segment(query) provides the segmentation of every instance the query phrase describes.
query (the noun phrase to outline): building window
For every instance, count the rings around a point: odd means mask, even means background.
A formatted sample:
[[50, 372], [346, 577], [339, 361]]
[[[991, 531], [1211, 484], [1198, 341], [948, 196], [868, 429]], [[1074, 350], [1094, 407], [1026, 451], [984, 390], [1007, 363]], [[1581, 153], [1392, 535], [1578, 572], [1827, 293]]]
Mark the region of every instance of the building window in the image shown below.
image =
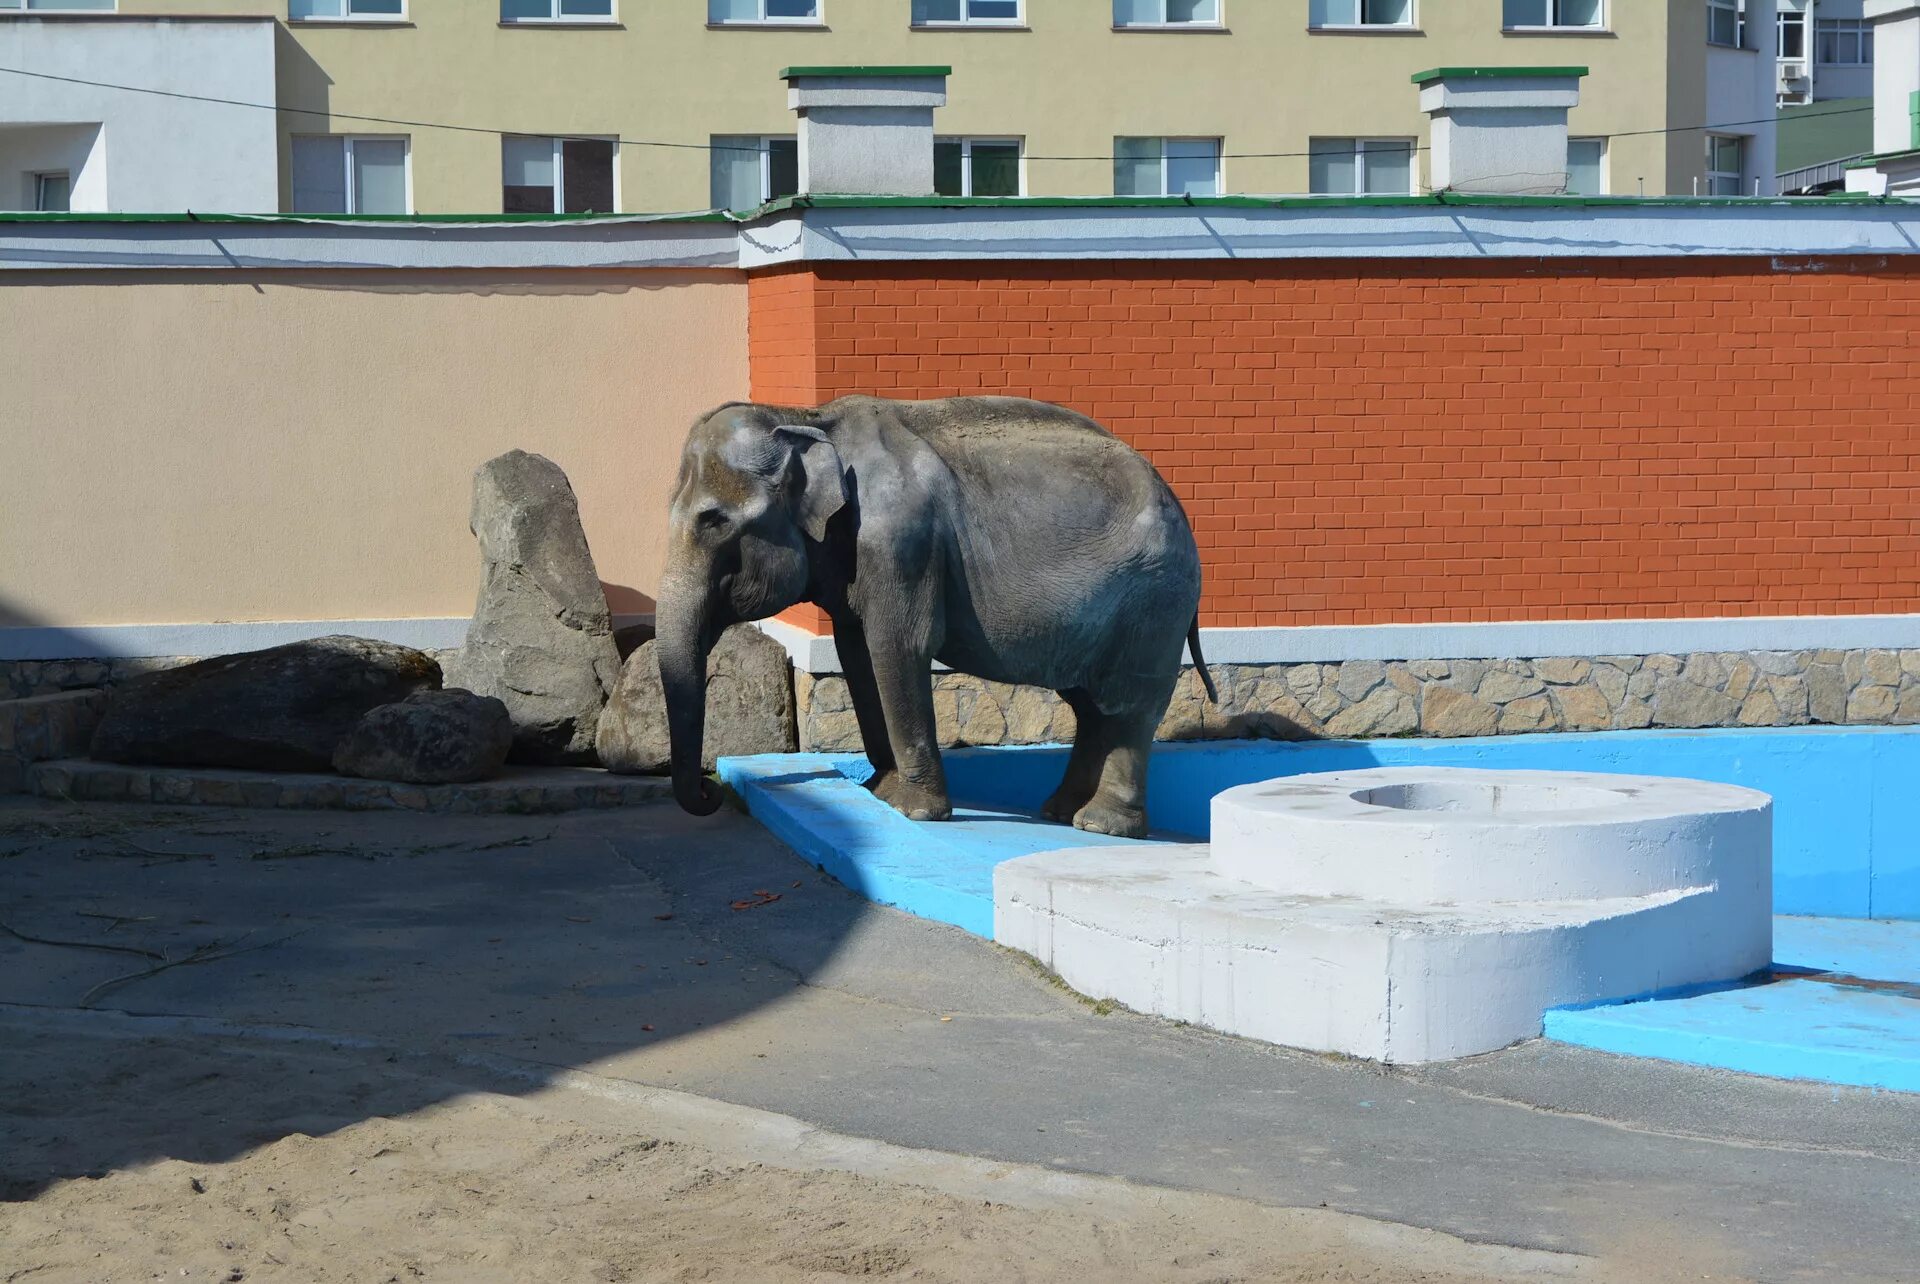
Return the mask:
[[1592, 196], [1604, 194], [1606, 190], [1604, 170], [1605, 166], [1606, 142], [1605, 138], [1569, 138], [1567, 176], [1565, 191], [1567, 195]]
[[1797, 60], [1806, 58], [1806, 11], [1782, 8], [1777, 13], [1778, 58]]
[[1707, 39], [1710, 44], [1738, 48], [1745, 47], [1744, 12], [1744, 0], [1708, 0], [1707, 11]]
[[291, 211], [298, 213], [365, 214], [410, 214], [408, 175], [408, 140], [403, 137], [370, 137], [296, 134], [291, 141]]
[[940, 195], [962, 197], [1019, 196], [1023, 194], [1020, 139], [965, 138], [936, 140], [934, 148], [935, 192]]
[[1113, 0], [1113, 24], [1114, 28], [1220, 26], [1220, 0]]
[[1713, 196], [1737, 196], [1741, 194], [1744, 173], [1745, 139], [1741, 136], [1707, 135], [1706, 143], [1707, 194]]
[[1603, 27], [1604, 16], [1602, 0], [1503, 0], [1503, 30], [1553, 29], [1598, 29]]
[[1309, 28], [1374, 27], [1412, 28], [1414, 24], [1413, 0], [1311, 0], [1309, 8]]
[[793, 137], [772, 137], [719, 135], [710, 137], [710, 199], [713, 209], [750, 210], [777, 199], [798, 193], [797, 140]]
[[1313, 138], [1309, 140], [1309, 191], [1313, 194], [1340, 195], [1382, 194], [1407, 195], [1413, 191], [1413, 160], [1416, 144], [1414, 139]]
[[1022, 20], [1022, 0], [911, 0], [910, 19], [912, 26], [969, 25], [1019, 25]]
[[1217, 195], [1221, 189], [1221, 140], [1198, 138], [1122, 137], [1115, 139], [1114, 192], [1119, 196]]
[[392, 21], [405, 19], [405, 0], [288, 0], [288, 17], [290, 21]]
[[25, 10], [32, 11], [115, 11], [116, 0], [0, 0], [0, 12]]
[[71, 207], [71, 182], [69, 171], [35, 173], [31, 176], [34, 195], [33, 209], [42, 212], [69, 212]]
[[1873, 27], [1870, 22], [1857, 19], [1818, 19], [1816, 23], [1816, 62], [1825, 65], [1856, 66], [1872, 65], [1874, 59]]
[[821, 21], [820, 0], [708, 0], [708, 21], [710, 25], [749, 24], [817, 23]]
[[614, 20], [613, 0], [500, 0], [500, 22], [505, 23], [540, 23], [567, 22], [611, 24]]
[[564, 138], [510, 135], [503, 138], [503, 211], [507, 213], [611, 213], [616, 209], [615, 172], [616, 140], [597, 138]]

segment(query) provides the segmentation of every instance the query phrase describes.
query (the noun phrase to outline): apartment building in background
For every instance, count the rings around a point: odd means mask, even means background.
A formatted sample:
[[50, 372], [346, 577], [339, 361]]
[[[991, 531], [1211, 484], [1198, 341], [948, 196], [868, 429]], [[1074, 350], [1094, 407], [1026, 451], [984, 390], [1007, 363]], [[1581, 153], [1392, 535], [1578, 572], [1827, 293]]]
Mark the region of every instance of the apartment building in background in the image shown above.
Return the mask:
[[[944, 195], [1410, 194], [1426, 191], [1428, 126], [1411, 75], [1435, 67], [1584, 67], [1566, 173], [1541, 175], [1532, 190], [1602, 195], [1771, 194], [1775, 171], [1774, 116], [1785, 64], [1774, 56], [1780, 5], [1801, 9], [1845, 0], [1340, 0], [0, 0], [0, 73], [0, 206], [155, 212], [185, 208], [363, 214], [650, 212], [753, 207], [796, 186], [795, 124], [781, 70], [792, 65], [944, 65], [953, 68], [936, 122], [935, 184]], [[175, 85], [182, 50], [247, 21], [272, 31], [193, 93], [262, 107], [198, 106], [267, 122], [274, 156], [184, 127], [122, 147], [115, 136], [134, 116], [163, 121], [191, 101], [138, 91]], [[9, 134], [91, 129], [99, 147], [52, 158], [8, 148]], [[224, 176], [186, 194], [153, 172]]]
[[1777, 0], [1777, 94], [1781, 109], [1777, 131], [1778, 187], [1784, 193], [1815, 194], [1842, 189], [1846, 164], [1872, 151], [1874, 24], [1866, 17], [1864, 0]]

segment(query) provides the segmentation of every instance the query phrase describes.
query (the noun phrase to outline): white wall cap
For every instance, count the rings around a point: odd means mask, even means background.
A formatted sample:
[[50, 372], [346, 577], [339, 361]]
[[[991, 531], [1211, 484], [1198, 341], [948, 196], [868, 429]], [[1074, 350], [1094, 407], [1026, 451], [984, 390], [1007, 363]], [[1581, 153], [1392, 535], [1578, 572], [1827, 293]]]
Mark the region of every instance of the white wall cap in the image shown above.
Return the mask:
[[1552, 108], [1570, 109], [1579, 103], [1579, 80], [1574, 77], [1541, 77], [1462, 80], [1441, 79], [1424, 85], [1420, 91], [1420, 109], [1427, 113], [1450, 109]]
[[1911, 16], [1920, 16], [1920, 0], [1864, 0], [1863, 15], [1867, 20], [1875, 22], [1890, 21]]
[[937, 108], [945, 105], [947, 98], [945, 77], [796, 77], [789, 85], [788, 103], [789, 109], [800, 110], [815, 107], [910, 107]]

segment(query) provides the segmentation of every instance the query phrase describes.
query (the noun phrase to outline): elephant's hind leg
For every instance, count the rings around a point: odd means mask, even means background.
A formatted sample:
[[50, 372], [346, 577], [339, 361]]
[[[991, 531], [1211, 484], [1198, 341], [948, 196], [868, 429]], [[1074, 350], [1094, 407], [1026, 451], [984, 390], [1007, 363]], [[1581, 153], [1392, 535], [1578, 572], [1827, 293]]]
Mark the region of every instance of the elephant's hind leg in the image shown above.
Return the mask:
[[1147, 767], [1154, 737], [1164, 709], [1165, 700], [1158, 703], [1101, 715], [1102, 742], [1106, 750], [1095, 792], [1073, 817], [1073, 824], [1080, 829], [1125, 838], [1144, 838], [1148, 831], [1146, 804]]
[[1094, 795], [1098, 786], [1106, 754], [1105, 736], [1107, 719], [1098, 709], [1086, 691], [1076, 688], [1057, 692], [1072, 709], [1076, 718], [1076, 734], [1062, 781], [1054, 793], [1041, 807], [1041, 815], [1063, 823], [1070, 822]]

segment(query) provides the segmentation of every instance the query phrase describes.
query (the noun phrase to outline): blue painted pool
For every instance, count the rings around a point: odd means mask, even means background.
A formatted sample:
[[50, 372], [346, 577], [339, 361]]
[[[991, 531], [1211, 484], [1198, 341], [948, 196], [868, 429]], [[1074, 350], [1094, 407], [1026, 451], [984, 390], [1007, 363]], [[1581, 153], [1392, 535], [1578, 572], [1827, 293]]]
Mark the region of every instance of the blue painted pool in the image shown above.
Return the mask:
[[[1157, 828], [1205, 837], [1211, 796], [1231, 786], [1287, 775], [1378, 766], [1451, 766], [1499, 769], [1573, 770], [1684, 777], [1748, 786], [1769, 793], [1775, 800], [1774, 886], [1776, 914], [1920, 919], [1920, 728], [1821, 727], [1788, 729], [1564, 733], [1467, 739], [1278, 742], [1222, 741], [1157, 745], [1149, 777], [1149, 811]], [[953, 797], [980, 806], [1032, 811], [1052, 791], [1064, 766], [1065, 748], [1047, 746], [964, 750], [945, 755]]]

